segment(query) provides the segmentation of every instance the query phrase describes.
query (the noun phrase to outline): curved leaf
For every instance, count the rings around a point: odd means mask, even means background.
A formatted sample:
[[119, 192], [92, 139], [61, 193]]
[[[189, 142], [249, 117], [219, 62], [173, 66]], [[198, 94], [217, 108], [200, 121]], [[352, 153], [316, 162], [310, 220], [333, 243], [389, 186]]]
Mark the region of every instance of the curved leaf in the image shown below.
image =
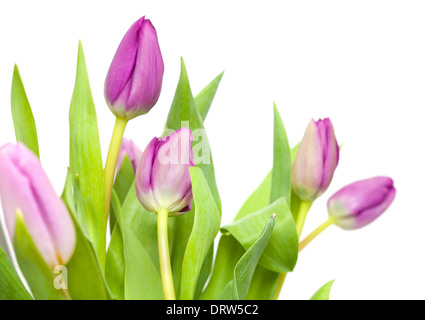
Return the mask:
[[195, 213], [192, 231], [185, 251], [182, 267], [182, 275], [180, 293], [180, 299], [193, 299], [198, 279], [203, 263], [218, 232], [220, 227], [220, 221], [221, 217], [216, 205], [214, 198], [208, 186], [208, 183], [200, 168], [192, 167], [190, 171], [195, 208]]
[[238, 300], [242, 300], [246, 299], [253, 275], [258, 262], [266, 247], [272, 234], [275, 223], [275, 215], [273, 215], [267, 222], [260, 236], [243, 255], [235, 266], [233, 273], [233, 279], [228, 283], [223, 291], [220, 295], [219, 299], [229, 300], [227, 299]]
[[276, 214], [276, 224], [274, 231], [259, 263], [262, 266], [276, 272], [285, 272], [292, 271], [296, 263], [298, 255], [298, 239], [294, 221], [286, 201], [283, 197], [263, 209], [249, 215], [229, 225], [222, 228], [222, 231], [228, 232], [239, 241], [246, 250], [258, 239], [262, 231], [262, 227], [268, 220], [272, 214]]
[[0, 300], [32, 300], [31, 296], [28, 292], [25, 287], [15, 270], [12, 264], [4, 251], [0, 247]]

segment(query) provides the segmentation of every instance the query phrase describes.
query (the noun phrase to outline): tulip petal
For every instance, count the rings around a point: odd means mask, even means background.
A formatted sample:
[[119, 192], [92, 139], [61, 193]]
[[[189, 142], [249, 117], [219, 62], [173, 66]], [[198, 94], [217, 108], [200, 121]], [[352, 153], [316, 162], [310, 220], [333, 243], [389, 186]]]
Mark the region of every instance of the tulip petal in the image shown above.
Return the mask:
[[110, 105], [114, 104], [117, 99], [131, 78], [136, 64], [136, 61], [139, 38], [139, 30], [145, 19], [144, 16], [133, 24], [127, 32], [121, 42], [113, 59], [106, 78], [105, 87], [105, 95], [106, 99]]
[[0, 174], [2, 178], [0, 189], [7, 227], [10, 235], [13, 240], [16, 218], [16, 210], [22, 212], [24, 221], [33, 240], [43, 257], [49, 265], [68, 262], [72, 255], [75, 247], [75, 232], [72, 220], [62, 200], [58, 198], [37, 157], [22, 144], [15, 145], [9, 144], [0, 149]]

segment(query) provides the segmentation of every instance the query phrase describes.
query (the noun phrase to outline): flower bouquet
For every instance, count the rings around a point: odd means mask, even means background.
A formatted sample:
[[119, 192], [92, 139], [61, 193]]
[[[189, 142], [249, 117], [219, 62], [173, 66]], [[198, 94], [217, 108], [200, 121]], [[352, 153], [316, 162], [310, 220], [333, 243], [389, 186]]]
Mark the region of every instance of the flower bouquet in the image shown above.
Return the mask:
[[[36, 125], [18, 68], [15, 66], [12, 84], [11, 107], [17, 143], [10, 143], [0, 147], [0, 194], [3, 211], [3, 232], [9, 245], [0, 250], [0, 299], [79, 300], [83, 299], [168, 300], [213, 300], [278, 299], [287, 273], [294, 271], [299, 252], [319, 234], [331, 225], [350, 230], [366, 226], [386, 210], [396, 196], [392, 178], [376, 177], [358, 181], [345, 186], [328, 199], [329, 218], [307, 237], [300, 236], [308, 213], [315, 200], [327, 191], [338, 164], [340, 148], [331, 122], [328, 118], [310, 122], [300, 143], [291, 148], [278, 109], [274, 105], [274, 128], [273, 167], [258, 187], [246, 201], [229, 225], [221, 226], [222, 207], [216, 182], [212, 157], [204, 124], [223, 74], [219, 75], [197, 95], [193, 96], [183, 59], [179, 81], [162, 136], [153, 138], [144, 151], [123, 136], [127, 123], [149, 112], [155, 105], [161, 93], [164, 65], [156, 31], [151, 22], [143, 17], [134, 23], [125, 35], [115, 54], [105, 81], [105, 100], [116, 119], [106, 163], [102, 162], [97, 120], [82, 44], [79, 44], [76, 80], [69, 112], [70, 145], [68, 170], [62, 195], [56, 194], [43, 168], [39, 150]], [[332, 281], [323, 286], [311, 297], [315, 300], [328, 300]]]

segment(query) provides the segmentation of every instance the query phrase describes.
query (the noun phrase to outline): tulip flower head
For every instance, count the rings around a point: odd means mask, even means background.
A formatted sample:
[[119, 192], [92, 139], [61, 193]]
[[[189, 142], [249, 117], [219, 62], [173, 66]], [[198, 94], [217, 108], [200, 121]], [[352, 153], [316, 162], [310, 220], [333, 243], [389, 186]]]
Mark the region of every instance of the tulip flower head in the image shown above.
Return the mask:
[[292, 170], [292, 187], [294, 192], [304, 201], [313, 201], [326, 191], [330, 184], [339, 160], [339, 148], [335, 136], [332, 124], [329, 118], [316, 121], [312, 120], [308, 126], [299, 147]]
[[128, 156], [132, 164], [135, 173], [136, 173], [137, 167], [142, 155], [142, 151], [137, 147], [131, 139], [123, 138], [120, 149], [117, 162], [117, 171], [120, 168], [123, 160], [126, 155]]
[[50, 267], [65, 264], [69, 261], [74, 251], [76, 243], [76, 235], [73, 222], [63, 202], [56, 194], [36, 155], [23, 144], [7, 144], [0, 148], [0, 193], [7, 230], [13, 244], [14, 240], [17, 212], [21, 213], [26, 227], [42, 257]]
[[170, 216], [177, 216], [183, 213], [190, 211], [192, 199], [192, 186], [190, 177], [189, 168], [194, 166], [194, 156], [192, 148], [193, 137], [189, 128], [182, 128], [163, 139], [154, 138], [149, 144], [143, 154], [138, 166], [136, 174], [136, 190], [139, 200], [147, 211], [154, 212], [161, 210], [166, 210]]
[[143, 17], [132, 25], [122, 40], [120, 45], [114, 57], [107, 75], [105, 83], [105, 98], [111, 110], [115, 115], [128, 120], [147, 113], [156, 103], [159, 97], [161, 90], [164, 70], [164, 66], [155, 28], [149, 20]]
[[328, 210], [330, 217], [334, 219], [336, 225], [344, 229], [357, 229], [367, 225], [379, 217], [390, 205], [394, 199], [396, 191], [393, 185], [393, 179], [386, 177], [377, 177], [355, 182], [343, 188], [334, 194], [328, 201]]

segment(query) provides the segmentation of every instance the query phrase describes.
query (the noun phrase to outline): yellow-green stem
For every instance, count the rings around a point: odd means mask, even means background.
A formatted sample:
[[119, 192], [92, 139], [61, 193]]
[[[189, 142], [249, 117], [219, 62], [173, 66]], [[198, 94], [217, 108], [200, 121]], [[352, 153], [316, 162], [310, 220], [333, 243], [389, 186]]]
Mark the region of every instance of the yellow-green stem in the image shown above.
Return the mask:
[[[302, 230], [303, 229], [306, 218], [307, 215], [311, 207], [313, 202], [303, 201], [301, 201], [295, 223], [298, 236], [298, 238], [300, 238]], [[279, 277], [277, 288], [274, 295], [274, 300], [277, 300], [279, 296], [285, 280], [287, 274], [285, 273], [281, 273]]]
[[119, 152], [121, 145], [124, 133], [128, 120], [117, 116], [114, 129], [112, 136], [108, 153], [105, 165], [104, 176], [105, 205], [105, 215], [106, 221], [108, 218], [109, 210], [110, 206], [111, 196], [115, 173]]
[[312, 205], [312, 202], [305, 201], [301, 201], [299, 208], [298, 214], [296, 222], [296, 226], [298, 237], [299, 238], [300, 238], [304, 225], [306, 218], [307, 215]]
[[163, 288], [164, 296], [165, 300], [176, 300], [175, 293], [170, 259], [168, 239], [168, 210], [160, 210], [157, 212], [158, 220], [157, 226], [158, 230], [158, 245], [161, 277]]
[[304, 239], [300, 242], [299, 247], [299, 251], [301, 251], [306, 246], [321, 233], [329, 227], [335, 223], [335, 220], [331, 217], [318, 227], [312, 232]]

